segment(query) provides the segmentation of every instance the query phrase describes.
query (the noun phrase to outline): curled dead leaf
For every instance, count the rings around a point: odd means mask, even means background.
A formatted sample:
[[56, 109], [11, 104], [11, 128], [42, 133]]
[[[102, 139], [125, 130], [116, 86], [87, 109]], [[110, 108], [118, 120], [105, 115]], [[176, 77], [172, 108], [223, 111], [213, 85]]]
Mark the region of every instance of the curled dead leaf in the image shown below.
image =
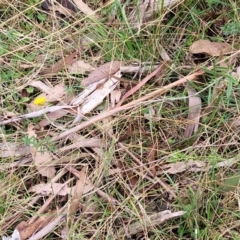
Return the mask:
[[102, 65], [89, 74], [89, 76], [85, 79], [82, 81], [81, 85], [85, 87], [88, 86], [93, 83], [97, 82], [102, 79], [106, 78], [115, 73], [119, 70], [122, 63], [121, 61], [112, 61], [114, 62], [109, 62]]
[[192, 54], [198, 54], [202, 53], [207, 54], [211, 56], [218, 56], [228, 54], [232, 52], [233, 50], [232, 46], [227, 43], [221, 42], [212, 42], [208, 40], [204, 40], [202, 39], [194, 42], [189, 49]]

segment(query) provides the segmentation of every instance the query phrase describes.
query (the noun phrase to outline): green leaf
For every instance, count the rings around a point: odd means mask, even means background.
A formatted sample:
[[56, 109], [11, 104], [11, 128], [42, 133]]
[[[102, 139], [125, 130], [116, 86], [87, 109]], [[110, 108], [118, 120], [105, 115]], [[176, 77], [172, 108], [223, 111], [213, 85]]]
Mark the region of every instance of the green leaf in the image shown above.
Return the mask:
[[31, 99], [27, 97], [22, 97], [24, 98], [21, 98], [20, 102], [23, 103], [27, 102]]
[[235, 190], [235, 188], [239, 185], [240, 177], [240, 172], [237, 173], [232, 176], [227, 177], [225, 181], [218, 187], [219, 191], [223, 192], [227, 192]]
[[47, 19], [47, 15], [45, 14], [39, 14], [41, 13], [37, 14], [37, 18], [41, 21], [45, 21]]
[[33, 93], [34, 89], [32, 86], [28, 86], [30, 87], [26, 88], [26, 91], [29, 93]]

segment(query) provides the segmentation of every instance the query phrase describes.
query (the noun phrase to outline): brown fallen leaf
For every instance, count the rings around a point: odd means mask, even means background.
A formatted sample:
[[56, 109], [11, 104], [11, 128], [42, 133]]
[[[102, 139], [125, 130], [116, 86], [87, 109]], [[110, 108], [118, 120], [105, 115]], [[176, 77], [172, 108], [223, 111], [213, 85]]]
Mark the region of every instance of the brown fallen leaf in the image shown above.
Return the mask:
[[188, 123], [187, 123], [184, 135], [185, 138], [188, 138], [194, 133], [198, 130], [200, 117], [201, 113], [201, 101], [200, 97], [196, 96], [196, 92], [192, 87], [188, 86], [187, 87], [189, 98], [189, 111], [187, 119], [188, 119]]
[[[52, 163], [52, 158], [50, 153], [49, 153], [47, 149], [43, 149], [45, 150], [42, 152], [40, 152], [40, 149], [36, 148], [37, 147], [32, 144], [30, 144], [30, 151], [32, 155], [34, 162], [35, 165], [38, 171], [42, 176], [46, 176], [48, 178], [53, 178], [55, 175], [56, 171], [54, 166], [50, 166], [51, 161]], [[28, 137], [34, 139], [32, 138], [36, 138], [37, 140], [37, 135], [34, 129], [34, 125], [33, 124], [29, 124], [28, 129]]]
[[[66, 183], [58, 183], [52, 182], [50, 183], [41, 183], [33, 186], [28, 190], [31, 192], [35, 192], [35, 193], [43, 195], [43, 196], [56, 195], [62, 196], [71, 195], [75, 194], [76, 188], [76, 186], [72, 187], [68, 187]], [[89, 184], [84, 185], [83, 194], [85, 194], [91, 191], [94, 188]]]
[[28, 146], [23, 146], [25, 145], [9, 142], [3, 142], [1, 143], [0, 144], [0, 156], [1, 158], [14, 157], [26, 156], [26, 155], [30, 154], [30, 147]]
[[60, 71], [66, 66], [73, 63], [75, 60], [76, 55], [77, 57], [78, 51], [76, 51], [67, 56], [61, 59], [56, 63], [51, 66], [47, 69], [44, 70], [40, 72], [40, 75], [53, 75], [59, 72]]
[[79, 60], [77, 61], [76, 61], [71, 64], [67, 65], [67, 68], [70, 73], [77, 74], [84, 74], [88, 72], [91, 72], [95, 70], [95, 68], [89, 64], [84, 62], [85, 61]]
[[207, 54], [211, 56], [219, 56], [228, 54], [232, 52], [233, 51], [233, 47], [227, 43], [221, 42], [212, 42], [208, 40], [196, 40], [191, 46], [189, 50], [192, 54], [198, 54], [203, 53]]
[[30, 192], [34, 192], [38, 194], [40, 194], [46, 196], [53, 194], [53, 195], [56, 194], [61, 196], [65, 196], [65, 195], [69, 194], [69, 189], [67, 185], [63, 183], [52, 183], [44, 184], [46, 183], [43, 183], [32, 186], [29, 190]]
[[93, 83], [97, 82], [102, 79], [110, 77], [110, 75], [114, 74], [119, 70], [122, 63], [121, 61], [113, 61], [104, 64], [97, 68], [92, 72], [89, 75], [86, 79], [82, 80], [81, 85], [85, 87], [86, 87]]

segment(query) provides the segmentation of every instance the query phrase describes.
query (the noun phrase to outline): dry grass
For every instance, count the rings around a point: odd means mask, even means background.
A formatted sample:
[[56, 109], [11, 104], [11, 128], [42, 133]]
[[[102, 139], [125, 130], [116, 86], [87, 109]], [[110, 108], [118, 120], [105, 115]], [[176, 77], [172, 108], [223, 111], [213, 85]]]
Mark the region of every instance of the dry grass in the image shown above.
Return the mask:
[[[52, 124], [37, 130], [38, 143], [52, 154], [54, 158], [51, 164], [56, 170], [55, 182], [62, 183], [69, 181], [68, 186], [91, 183], [94, 187], [87, 193], [78, 193], [78, 202], [75, 215], [68, 214], [74, 208], [71, 195], [51, 197], [30, 192], [31, 187], [42, 182], [50, 182], [47, 178], [40, 175], [30, 156], [0, 158], [0, 234], [11, 235], [16, 226], [22, 221], [34, 222], [38, 216], [59, 215], [61, 211], [67, 214], [54, 230], [42, 239], [61, 239], [61, 233], [68, 224], [68, 239], [236, 239], [240, 239], [238, 227], [239, 211], [239, 195], [237, 190], [219, 193], [218, 186], [228, 176], [237, 173], [239, 152], [239, 130], [230, 126], [239, 116], [239, 82], [231, 80], [232, 69], [223, 69], [216, 64], [219, 59], [202, 55], [192, 56], [189, 52], [189, 48], [194, 41], [205, 38], [214, 41], [224, 41], [238, 48], [240, 31], [238, 11], [240, 7], [235, 2], [230, 0], [225, 3], [218, 1], [204, 1], [199, 3], [189, 0], [161, 13], [151, 22], [143, 27], [138, 35], [127, 23], [120, 4], [116, 0], [104, 7], [100, 2], [89, 1], [88, 5], [101, 16], [100, 20], [89, 19], [80, 12], [64, 17], [43, 10], [39, 1], [34, 0], [16, 1], [4, 1], [0, 2], [0, 84], [1, 114], [4, 118], [27, 113], [27, 104], [40, 93], [37, 89], [28, 89], [31, 81], [37, 80], [54, 85], [64, 83], [69, 97], [79, 94], [83, 89], [79, 83], [86, 76], [70, 74], [65, 67], [51, 77], [42, 76], [40, 72], [75, 51], [79, 51], [79, 58], [97, 67], [112, 60], [120, 60], [126, 63], [135, 62], [146, 62], [154, 63], [162, 60], [161, 53], [162, 46], [172, 60], [160, 78], [156, 78], [146, 84], [125, 102], [131, 102], [196, 71], [201, 66], [206, 72], [197, 78], [195, 82], [190, 84], [200, 95], [202, 102], [201, 122], [198, 131], [188, 139], [184, 138], [188, 106], [187, 90], [184, 85], [180, 85], [161, 95], [156, 96], [79, 130], [76, 137], [71, 136], [52, 142], [51, 139], [72, 128], [70, 124], [74, 119], [74, 115], [66, 115]], [[28, 137], [28, 126], [32, 123], [36, 124], [45, 116], [0, 126], [0, 132], [2, 143], [20, 144], [31, 141]], [[204, 164], [197, 173], [190, 169], [174, 174], [167, 171], [167, 166], [180, 162], [188, 162], [192, 160]], [[61, 148], [79, 142], [79, 136], [87, 139], [96, 138], [102, 143], [97, 147], [78, 147], [62, 152]], [[182, 217], [167, 220], [160, 224], [149, 216], [168, 210], [172, 212], [187, 211]], [[109, 108], [111, 101], [107, 98], [101, 106], [85, 116], [85, 122]], [[122, 77], [137, 84], [144, 76], [127, 74]], [[218, 163], [233, 158], [235, 162], [232, 166], [218, 167]], [[12, 162], [25, 158], [27, 163], [14, 167], [8, 167]], [[213, 102], [213, 93], [220, 82], [225, 83]], [[117, 13], [113, 26], [107, 24], [114, 9]], [[240, 66], [237, 59], [232, 68]], [[207, 166], [214, 166], [206, 171], [202, 170]], [[38, 212], [44, 205], [48, 209]], [[208, 66], [213, 66], [213, 70], [206, 70]]]

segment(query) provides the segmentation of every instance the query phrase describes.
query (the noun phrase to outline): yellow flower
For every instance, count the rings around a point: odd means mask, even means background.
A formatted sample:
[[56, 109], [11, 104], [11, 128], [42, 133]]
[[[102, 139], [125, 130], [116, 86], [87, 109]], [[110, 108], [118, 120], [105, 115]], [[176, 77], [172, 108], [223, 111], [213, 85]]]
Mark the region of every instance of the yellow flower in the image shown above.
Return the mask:
[[46, 97], [36, 97], [38, 98], [34, 99], [33, 103], [38, 106], [42, 106], [43, 105], [46, 103]]

